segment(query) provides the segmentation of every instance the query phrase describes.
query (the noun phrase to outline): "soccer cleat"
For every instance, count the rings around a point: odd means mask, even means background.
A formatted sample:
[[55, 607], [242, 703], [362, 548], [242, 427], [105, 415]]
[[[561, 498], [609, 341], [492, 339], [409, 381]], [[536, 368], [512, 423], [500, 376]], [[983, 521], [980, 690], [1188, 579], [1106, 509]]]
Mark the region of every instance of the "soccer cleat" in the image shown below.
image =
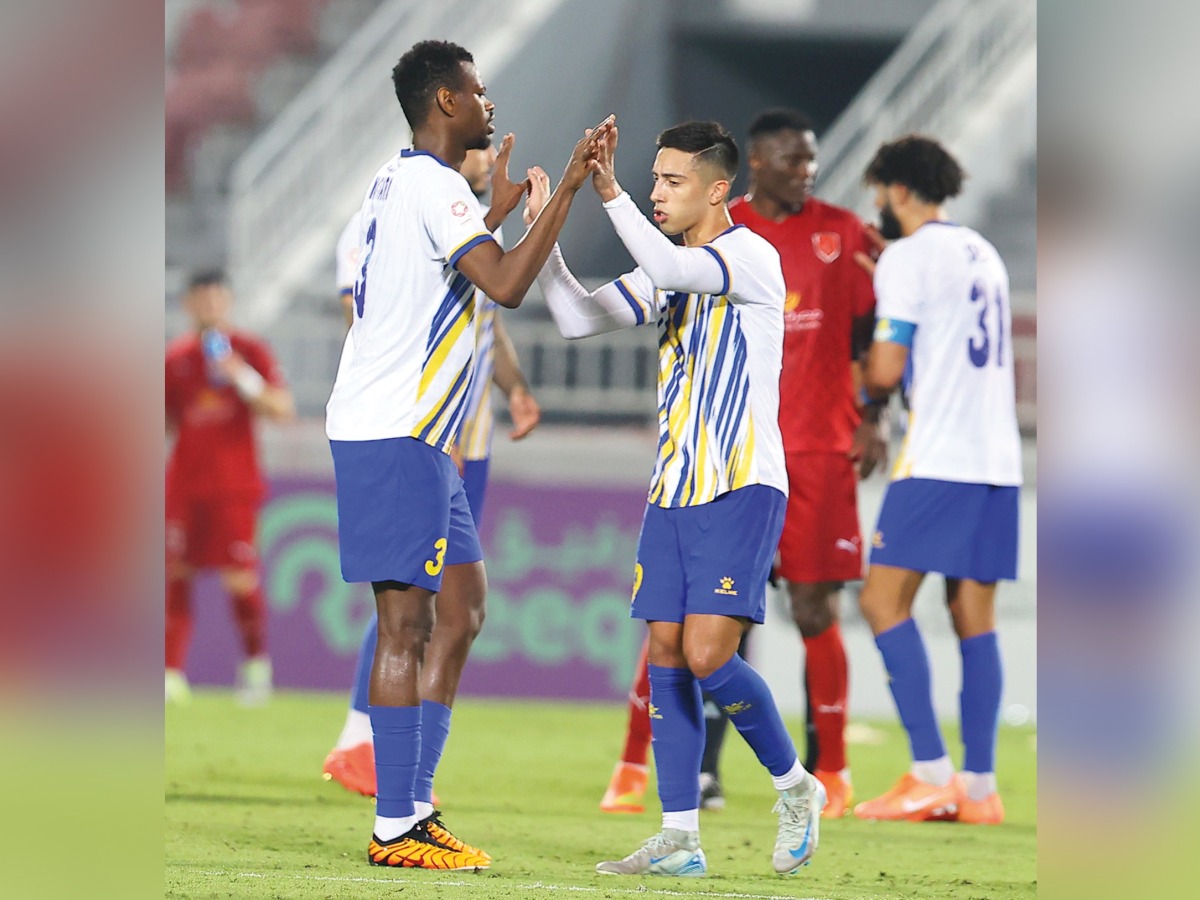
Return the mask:
[[403, 868], [407, 867], [437, 870], [450, 870], [454, 871], [487, 869], [490, 865], [490, 860], [462, 851], [452, 850], [437, 843], [419, 823], [403, 835], [389, 842], [382, 842], [373, 834], [366, 853], [370, 865]]
[[441, 812], [435, 809], [433, 813], [422, 820], [418, 824], [433, 841], [448, 849], [469, 854], [481, 858], [489, 863], [493, 860], [489, 853], [464, 842], [447, 829], [441, 818]]
[[191, 691], [187, 677], [181, 670], [167, 668], [165, 672], [165, 702], [172, 704], [187, 704], [191, 699]]
[[600, 862], [596, 866], [597, 873], [612, 875], [657, 875], [687, 877], [699, 877], [706, 874], [707, 866], [705, 855], [699, 845], [699, 833], [674, 829], [664, 829], [646, 841], [638, 850], [621, 860]]
[[327, 781], [332, 780], [336, 781], [348, 790], [370, 797], [376, 795], [376, 775], [372, 742], [366, 741], [347, 748], [332, 750], [325, 759], [323, 770], [323, 778]]
[[839, 772], [822, 771], [818, 770], [812, 773], [825, 787], [827, 795], [827, 801], [821, 817], [827, 819], [840, 818], [846, 815], [852, 807], [853, 799], [853, 789], [850, 781]]
[[700, 810], [719, 811], [725, 809], [725, 799], [721, 785], [713, 774], [702, 771], [699, 778], [700, 792]]
[[605, 812], [618, 813], [641, 813], [645, 811], [643, 797], [647, 787], [648, 775], [646, 766], [623, 762], [617, 762], [607, 789], [600, 803], [600, 809]]
[[905, 820], [914, 822], [948, 820], [953, 820], [957, 814], [958, 794], [957, 779], [941, 787], [922, 781], [909, 773], [905, 773], [888, 792], [874, 799], [860, 803], [854, 807], [854, 815], [859, 818], [873, 820]]
[[799, 785], [779, 792], [779, 798], [773, 808], [779, 819], [778, 834], [773, 853], [772, 862], [776, 872], [785, 875], [792, 874], [802, 867], [808, 865], [818, 847], [820, 818], [827, 798], [826, 790], [823, 784], [815, 778], [810, 777]]
[[956, 821], [967, 824], [996, 825], [1001, 824], [1004, 819], [1004, 808], [998, 793], [993, 792], [981, 801], [972, 801], [968, 795], [960, 775], [956, 775], [958, 793]]
[[263, 706], [270, 700], [272, 693], [272, 667], [270, 659], [265, 656], [255, 656], [244, 661], [239, 669], [235, 696], [239, 705], [247, 707]]

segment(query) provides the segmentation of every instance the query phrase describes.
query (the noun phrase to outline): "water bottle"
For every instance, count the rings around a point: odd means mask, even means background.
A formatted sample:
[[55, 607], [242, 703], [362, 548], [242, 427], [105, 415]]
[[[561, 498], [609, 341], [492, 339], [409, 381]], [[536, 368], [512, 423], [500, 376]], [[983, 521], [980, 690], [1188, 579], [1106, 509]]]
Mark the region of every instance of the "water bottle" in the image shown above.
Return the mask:
[[207, 365], [209, 381], [214, 384], [224, 384], [228, 381], [216, 368], [215, 363], [227, 358], [232, 352], [231, 343], [227, 335], [214, 328], [210, 328], [201, 333], [201, 347]]

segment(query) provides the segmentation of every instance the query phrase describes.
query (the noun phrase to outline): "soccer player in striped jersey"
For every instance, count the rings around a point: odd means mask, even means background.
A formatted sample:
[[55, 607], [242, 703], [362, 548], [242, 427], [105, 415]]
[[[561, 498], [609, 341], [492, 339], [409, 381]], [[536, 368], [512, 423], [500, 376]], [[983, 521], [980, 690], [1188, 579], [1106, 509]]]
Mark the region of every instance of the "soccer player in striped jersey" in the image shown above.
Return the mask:
[[[540, 409], [529, 388], [494, 301], [485, 297], [479, 311], [480, 320], [476, 342], [476, 367], [458, 440], [451, 453], [462, 476], [467, 500], [477, 529], [481, 529], [494, 424], [490, 393], [493, 381], [506, 396], [513, 425], [509, 438], [519, 440], [530, 434], [540, 421]], [[361, 644], [347, 717], [336, 743], [324, 761], [323, 773], [326, 780], [334, 780], [349, 790], [373, 797], [376, 792], [375, 764], [369, 715], [368, 687], [376, 646], [377, 621], [372, 615]], [[342, 297], [350, 297], [349, 308], [353, 314], [353, 288], [359, 257], [357, 241], [361, 216], [356, 210], [337, 245], [337, 281]], [[469, 151], [459, 171], [480, 200], [487, 191], [497, 154], [493, 148]], [[419, 813], [430, 816], [438, 803], [431, 784], [419, 781], [415, 801]], [[423, 715], [448, 717], [450, 712], [432, 701], [422, 701]], [[494, 234], [501, 240], [500, 228]]]
[[575, 145], [560, 186], [533, 227], [511, 251], [504, 253], [491, 234], [520, 200], [528, 183], [511, 183], [506, 172], [513, 138], [504, 138], [493, 178], [492, 206], [486, 217], [459, 170], [467, 151], [490, 146], [494, 109], [469, 51], [449, 42], [425, 41], [412, 46], [393, 69], [394, 90], [413, 133], [413, 144], [383, 165], [368, 187], [361, 211], [361, 260], [354, 288], [354, 314], [327, 409], [326, 429], [334, 461], [342, 575], [349, 582], [371, 582], [376, 597], [378, 640], [368, 694], [378, 782], [375, 827], [366, 854], [371, 865], [459, 870], [487, 867], [490, 856], [454, 837], [435, 816], [422, 818], [415, 807], [415, 784], [432, 779], [449, 731], [449, 716], [424, 716], [423, 700], [450, 709], [472, 641], [482, 624], [486, 578], [476, 528], [450, 451], [461, 427], [474, 370], [480, 292], [506, 307], [517, 308], [545, 261], [600, 143], [613, 123], [607, 119]]
[[[617, 130], [610, 130], [594, 163], [593, 183], [620, 238], [639, 265], [635, 270], [591, 292], [579, 285], [556, 248], [537, 279], [561, 334], [573, 339], [653, 322], [659, 332], [659, 446], [637, 553], [631, 614], [648, 622], [651, 727], [663, 816], [662, 830], [624, 859], [597, 864], [598, 873], [621, 875], [703, 875], [708, 867], [699, 840], [699, 775], [704, 736], [701, 688], [722, 706], [770, 774], [778, 793], [778, 831], [772, 862], [775, 872], [792, 873], [808, 862], [816, 848], [825, 788], [802, 766], [765, 681], [735, 652], [749, 623], [764, 621], [766, 584], [781, 531], [787, 495], [787, 478], [778, 420], [778, 388], [782, 355], [784, 287], [779, 254], [766, 240], [731, 221], [726, 201], [737, 168], [737, 148], [728, 132], [715, 122], [690, 122], [662, 132], [653, 169], [654, 227], [617, 183], [613, 167]], [[535, 169], [527, 216], [536, 215], [550, 184], [543, 173]], [[683, 248], [665, 235], [683, 235]]]
[[[860, 604], [888, 671], [890, 688], [910, 743], [913, 765], [887, 793], [854, 807], [860, 819], [954, 820], [996, 825], [1004, 816], [995, 781], [994, 762], [1003, 677], [994, 610], [997, 581], [1016, 578], [1021, 447], [1016, 413], [1008, 272], [994, 247], [974, 230], [946, 221], [942, 204], [960, 193], [964, 176], [958, 162], [934, 139], [909, 136], [881, 146], [866, 170], [865, 181], [874, 186], [882, 236], [900, 238], [885, 249], [873, 271], [879, 318], [864, 377], [867, 399], [882, 400], [904, 379], [911, 399], [910, 426], [879, 516]], [[930, 571], [945, 576], [947, 604], [962, 655], [961, 732], [965, 752], [962, 775], [955, 775], [934, 712], [928, 656], [911, 612], [917, 589]]]

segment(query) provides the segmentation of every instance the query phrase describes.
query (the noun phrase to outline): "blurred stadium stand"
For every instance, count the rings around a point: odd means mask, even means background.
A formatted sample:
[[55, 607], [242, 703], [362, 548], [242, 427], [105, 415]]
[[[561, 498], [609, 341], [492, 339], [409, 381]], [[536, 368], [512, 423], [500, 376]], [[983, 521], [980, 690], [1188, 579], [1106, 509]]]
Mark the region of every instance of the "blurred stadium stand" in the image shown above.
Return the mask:
[[[1021, 418], [1028, 430], [1034, 423], [1036, 28], [1034, 0], [694, 0], [613, 0], [601, 17], [587, 0], [511, 0], [498, 20], [493, 6], [473, 0], [430, 3], [419, 0], [182, 0], [168, 4], [168, 290], [177, 292], [184, 269], [201, 264], [227, 264], [235, 279], [242, 322], [269, 335], [290, 375], [301, 415], [321, 415], [343, 339], [339, 311], [333, 300], [333, 245], [375, 168], [409, 138], [386, 75], [400, 51], [430, 34], [459, 41], [473, 50], [488, 84], [500, 129], [517, 134], [514, 174], [537, 162], [555, 174], [582, 128], [615, 110], [622, 124], [622, 181], [636, 198], [648, 195], [654, 136], [668, 123], [694, 117], [717, 118], [742, 138], [756, 110], [790, 104], [810, 112], [822, 138], [819, 195], [875, 218], [860, 173], [878, 142], [912, 130], [938, 135], [960, 156], [971, 175], [967, 195], [950, 212], [994, 240], [1012, 271]], [[652, 336], [634, 331], [571, 345], [560, 340], [535, 289], [507, 323], [550, 421], [650, 423], [654, 418]], [[598, 207], [582, 196], [561, 238], [571, 267], [598, 282], [632, 265]], [[176, 304], [168, 302], [168, 332], [182, 327]]]

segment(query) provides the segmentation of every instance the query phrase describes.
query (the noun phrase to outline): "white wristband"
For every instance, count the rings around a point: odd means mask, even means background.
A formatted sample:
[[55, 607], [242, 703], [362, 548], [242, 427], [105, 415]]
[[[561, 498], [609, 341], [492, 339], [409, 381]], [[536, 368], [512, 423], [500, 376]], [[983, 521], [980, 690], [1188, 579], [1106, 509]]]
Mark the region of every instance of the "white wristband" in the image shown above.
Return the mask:
[[266, 382], [262, 375], [250, 366], [245, 364], [233, 377], [233, 384], [239, 395], [248, 402], [260, 398], [266, 389]]

